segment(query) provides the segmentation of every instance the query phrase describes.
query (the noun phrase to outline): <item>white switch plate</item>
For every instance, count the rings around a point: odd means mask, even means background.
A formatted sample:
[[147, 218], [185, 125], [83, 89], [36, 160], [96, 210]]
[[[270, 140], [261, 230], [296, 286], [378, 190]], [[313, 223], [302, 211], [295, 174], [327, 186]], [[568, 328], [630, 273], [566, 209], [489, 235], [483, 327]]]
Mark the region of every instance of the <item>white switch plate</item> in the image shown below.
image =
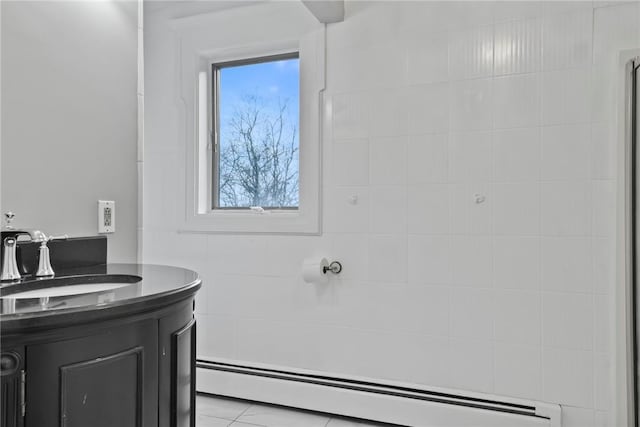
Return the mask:
[[98, 200], [98, 233], [111, 233], [115, 232], [115, 201]]

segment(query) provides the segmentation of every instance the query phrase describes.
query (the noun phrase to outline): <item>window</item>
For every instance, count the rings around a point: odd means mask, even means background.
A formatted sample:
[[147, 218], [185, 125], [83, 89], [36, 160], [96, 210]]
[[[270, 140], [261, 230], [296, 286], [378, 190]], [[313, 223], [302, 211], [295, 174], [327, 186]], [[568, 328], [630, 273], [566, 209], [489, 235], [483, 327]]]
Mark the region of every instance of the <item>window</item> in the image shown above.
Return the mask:
[[[184, 163], [177, 157], [176, 167], [184, 167], [184, 181], [171, 182], [184, 205], [177, 205], [176, 219], [179, 233], [225, 233], [318, 235], [322, 228], [322, 142], [324, 134], [332, 129], [331, 122], [322, 120], [331, 107], [330, 98], [325, 98], [325, 27], [295, 2], [265, 3], [262, 14], [248, 8], [237, 8], [238, 15], [231, 19], [225, 14], [208, 16], [197, 38], [192, 32], [191, 21], [185, 21], [185, 29], [177, 25], [176, 32], [186, 32], [180, 51], [180, 70], [177, 76], [177, 105], [180, 127], [176, 136], [184, 141]], [[261, 192], [240, 190], [242, 174], [230, 174], [238, 164], [223, 155], [225, 150], [237, 149], [229, 123], [234, 111], [233, 103], [242, 101], [243, 95], [255, 96], [256, 106], [285, 103], [289, 127], [284, 127], [281, 148], [272, 148], [271, 152], [277, 152], [278, 170], [286, 170], [288, 180], [276, 179], [258, 181]], [[286, 180], [287, 197], [275, 197], [276, 191], [265, 191], [267, 187], [284, 189]], [[277, 75], [274, 70], [287, 71]]]
[[271, 210], [284, 209], [298, 209], [299, 201], [300, 101], [299, 86], [299, 60], [297, 52], [253, 59], [213, 64], [212, 69], [213, 107], [214, 145], [211, 176], [212, 182], [211, 209], [240, 209], [259, 208]]

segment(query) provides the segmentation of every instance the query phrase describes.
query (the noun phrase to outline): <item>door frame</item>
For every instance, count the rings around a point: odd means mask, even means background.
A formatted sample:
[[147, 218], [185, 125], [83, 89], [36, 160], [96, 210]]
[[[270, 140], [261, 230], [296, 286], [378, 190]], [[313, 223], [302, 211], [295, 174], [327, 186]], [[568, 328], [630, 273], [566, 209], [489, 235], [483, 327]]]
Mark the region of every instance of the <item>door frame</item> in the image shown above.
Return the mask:
[[[640, 66], [640, 48], [620, 52], [618, 64], [612, 70], [614, 84], [611, 88], [616, 95], [616, 115], [611, 122], [615, 131], [611, 136], [617, 140], [617, 226], [616, 249], [616, 281], [615, 302], [610, 331], [615, 343], [610, 373], [615, 380], [612, 414], [612, 425], [631, 427], [637, 427], [638, 408], [636, 403], [638, 398], [637, 365], [637, 320], [636, 316], [637, 294], [636, 287], [640, 285], [640, 271], [633, 261], [640, 256], [640, 195], [634, 197], [640, 190], [640, 186], [634, 183], [640, 178], [640, 144], [634, 148], [631, 125], [632, 101], [631, 87], [633, 62]], [[634, 156], [639, 159], [636, 163], [632, 160]]]

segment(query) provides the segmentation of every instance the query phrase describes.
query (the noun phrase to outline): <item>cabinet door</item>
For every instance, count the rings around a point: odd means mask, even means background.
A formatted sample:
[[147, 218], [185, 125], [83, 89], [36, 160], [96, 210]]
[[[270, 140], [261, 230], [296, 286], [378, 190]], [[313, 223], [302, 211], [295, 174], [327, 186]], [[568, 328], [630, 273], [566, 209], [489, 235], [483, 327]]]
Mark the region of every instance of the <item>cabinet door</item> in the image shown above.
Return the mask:
[[106, 330], [101, 333], [90, 331], [92, 335], [62, 341], [26, 347], [26, 427], [58, 426], [63, 427], [157, 427], [157, 323], [154, 319]]
[[195, 427], [195, 382], [196, 366], [195, 362], [196, 340], [196, 323], [194, 318], [190, 323], [180, 330], [174, 333], [172, 337], [172, 381], [171, 392], [172, 416], [171, 427]]
[[193, 299], [188, 299], [170, 315], [159, 320], [159, 422], [158, 427], [191, 427], [195, 425], [195, 324], [193, 314]]

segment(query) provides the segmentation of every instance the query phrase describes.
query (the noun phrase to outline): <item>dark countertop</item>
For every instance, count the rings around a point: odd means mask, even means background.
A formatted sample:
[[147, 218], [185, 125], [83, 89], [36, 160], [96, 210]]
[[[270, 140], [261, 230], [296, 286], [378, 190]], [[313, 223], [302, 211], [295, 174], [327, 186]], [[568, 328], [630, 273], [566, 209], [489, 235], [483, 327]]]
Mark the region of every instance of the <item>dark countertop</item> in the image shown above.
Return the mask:
[[[201, 280], [196, 272], [182, 268], [147, 264], [106, 264], [89, 267], [59, 271], [54, 279], [46, 279], [26, 278], [15, 284], [3, 284], [0, 288], [0, 299], [2, 303], [0, 318], [0, 326], [3, 338], [13, 334], [22, 334], [29, 331], [57, 328], [128, 316], [160, 309], [192, 296], [201, 287]], [[126, 282], [126, 285], [114, 289], [77, 295], [54, 296], [43, 298], [17, 298], [10, 296], [17, 292], [53, 286], [92, 282], [97, 283]]]

